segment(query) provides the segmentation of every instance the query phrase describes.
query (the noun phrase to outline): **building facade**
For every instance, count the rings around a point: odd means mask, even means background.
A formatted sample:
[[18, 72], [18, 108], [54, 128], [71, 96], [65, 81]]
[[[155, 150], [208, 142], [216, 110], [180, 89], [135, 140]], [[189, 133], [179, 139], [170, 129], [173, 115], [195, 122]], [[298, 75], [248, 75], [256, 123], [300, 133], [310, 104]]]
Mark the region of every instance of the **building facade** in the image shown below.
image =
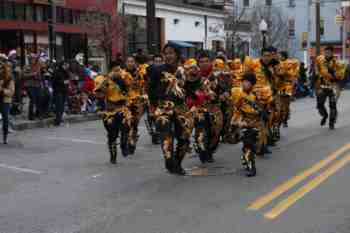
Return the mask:
[[[305, 49], [302, 47], [303, 37], [307, 31], [311, 45], [310, 54], [313, 57], [315, 42], [316, 27], [315, 16], [315, 6], [314, 1], [308, 0], [301, 1], [297, 0], [236, 0], [235, 3], [236, 15], [240, 15], [243, 10], [245, 15], [242, 19], [244, 21], [251, 21], [250, 17], [253, 11], [258, 8], [272, 8], [271, 14], [273, 15], [273, 10], [281, 11], [284, 18], [284, 23], [288, 30], [285, 36], [288, 40], [288, 47], [292, 54], [301, 60], [304, 60], [305, 56]], [[321, 0], [321, 17], [322, 33], [321, 40], [323, 45], [330, 44], [334, 45], [339, 53], [340, 45], [341, 31], [339, 25], [336, 24], [335, 17], [341, 9], [341, 1], [333, 1]], [[258, 55], [258, 50], [254, 52]]]
[[16, 0], [12, 1], [4, 0], [0, 0], [0, 52], [5, 53], [13, 49], [17, 49], [22, 55], [29, 53], [37, 53], [39, 49], [47, 50], [49, 45], [48, 22], [52, 14], [56, 20], [54, 27], [56, 42], [55, 57], [57, 60], [73, 58], [77, 53], [84, 52], [84, 46], [87, 46], [84, 34], [88, 35], [88, 31], [82, 27], [82, 15], [87, 11], [92, 11], [97, 8], [102, 10], [106, 14], [112, 15], [117, 13], [117, 0], [108, 0], [101, 3], [97, 0], [66, 0], [54, 1], [58, 4], [54, 6], [55, 10], [50, 7], [48, 0]]
[[[226, 36], [224, 25], [226, 17], [222, 3], [221, 8], [199, 4], [202, 1], [180, 1], [158, 0], [156, 4], [157, 29], [154, 33], [156, 34], [158, 51], [164, 44], [169, 42], [178, 44], [183, 50], [185, 56], [193, 56], [197, 49], [219, 50], [225, 48]], [[147, 45], [146, 36], [146, 0], [124, 0], [120, 9], [127, 18], [128, 26], [128, 53], [133, 53], [138, 49], [142, 49], [146, 50]]]

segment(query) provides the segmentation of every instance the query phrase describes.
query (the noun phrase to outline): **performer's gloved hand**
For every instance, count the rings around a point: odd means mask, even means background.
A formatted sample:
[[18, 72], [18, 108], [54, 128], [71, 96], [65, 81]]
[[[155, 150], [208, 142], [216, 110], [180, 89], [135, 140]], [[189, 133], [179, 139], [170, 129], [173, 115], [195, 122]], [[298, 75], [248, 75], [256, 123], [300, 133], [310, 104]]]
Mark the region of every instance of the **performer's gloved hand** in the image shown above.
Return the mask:
[[269, 115], [267, 111], [262, 111], [260, 114], [261, 117], [264, 122], [267, 122], [269, 119]]
[[328, 73], [332, 75], [332, 77], [335, 77], [335, 70], [333, 68], [329, 67], [328, 68]]

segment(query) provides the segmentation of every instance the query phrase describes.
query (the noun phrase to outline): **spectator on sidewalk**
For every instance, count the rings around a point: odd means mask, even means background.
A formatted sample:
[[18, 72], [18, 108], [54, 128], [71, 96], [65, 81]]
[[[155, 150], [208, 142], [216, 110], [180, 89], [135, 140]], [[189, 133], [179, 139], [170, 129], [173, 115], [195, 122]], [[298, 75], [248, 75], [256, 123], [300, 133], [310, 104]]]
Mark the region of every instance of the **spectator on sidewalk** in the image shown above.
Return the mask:
[[3, 143], [7, 145], [7, 137], [9, 130], [9, 116], [10, 108], [15, 90], [15, 84], [12, 78], [11, 72], [11, 68], [7, 62], [7, 58], [4, 54], [0, 55], [0, 112], [2, 116], [2, 120], [3, 126], [2, 125], [3, 135]]
[[69, 67], [69, 63], [61, 62], [58, 66], [54, 73], [52, 85], [55, 108], [55, 126], [59, 126], [62, 122], [62, 121], [64, 110], [65, 103], [68, 97], [68, 88], [70, 76], [68, 71]]
[[9, 53], [8, 58], [12, 73], [12, 76], [15, 83], [15, 92], [11, 109], [11, 114], [13, 115], [17, 115], [21, 114], [22, 98], [22, 82], [21, 77], [22, 71], [19, 62], [19, 58], [18, 58], [16, 50], [11, 50]]
[[313, 98], [314, 98], [315, 92], [315, 82], [317, 77], [315, 76], [317, 75], [316, 72], [315, 62], [313, 60], [310, 65], [309, 74], [309, 81], [310, 97]]
[[32, 54], [29, 58], [29, 65], [27, 65], [24, 69], [23, 77], [25, 81], [25, 85], [27, 88], [29, 98], [29, 102], [28, 119], [31, 120], [35, 120], [35, 118], [40, 118], [41, 116], [40, 102], [41, 94], [41, 84], [42, 86], [41, 77], [41, 72], [40, 74], [41, 69], [38, 57]]

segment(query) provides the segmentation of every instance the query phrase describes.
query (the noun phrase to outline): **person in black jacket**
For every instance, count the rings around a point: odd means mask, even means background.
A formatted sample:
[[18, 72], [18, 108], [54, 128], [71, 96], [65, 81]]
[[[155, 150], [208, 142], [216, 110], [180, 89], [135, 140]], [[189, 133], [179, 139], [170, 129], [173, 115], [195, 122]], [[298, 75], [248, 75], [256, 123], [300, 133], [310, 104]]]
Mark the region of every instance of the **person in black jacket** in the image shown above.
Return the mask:
[[59, 126], [62, 122], [62, 119], [64, 111], [65, 102], [67, 98], [68, 92], [68, 87], [70, 76], [68, 71], [69, 67], [69, 63], [61, 62], [58, 66], [54, 73], [53, 81], [52, 85], [53, 89], [53, 93], [55, 106], [55, 112], [56, 116], [55, 121], [55, 126]]
[[181, 54], [179, 50], [171, 44], [167, 44], [163, 51], [166, 63], [151, 70], [149, 74], [149, 84], [148, 93], [150, 104], [151, 106], [155, 106], [156, 110], [154, 112], [157, 130], [160, 134], [162, 151], [164, 156], [166, 169], [171, 173], [181, 175], [185, 175], [186, 173], [181, 164], [189, 148], [193, 127], [193, 118], [191, 113], [185, 103], [185, 93], [184, 86], [185, 78], [184, 69], [179, 64]]

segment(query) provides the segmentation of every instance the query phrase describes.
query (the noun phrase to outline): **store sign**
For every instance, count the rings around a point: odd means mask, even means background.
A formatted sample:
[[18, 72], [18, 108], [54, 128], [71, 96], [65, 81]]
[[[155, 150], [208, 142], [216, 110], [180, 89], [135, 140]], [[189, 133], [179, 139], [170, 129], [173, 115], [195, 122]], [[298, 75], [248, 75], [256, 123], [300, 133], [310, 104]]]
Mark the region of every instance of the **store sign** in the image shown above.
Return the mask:
[[[33, 0], [34, 5], [35, 4], [39, 4], [48, 5], [50, 4], [50, 0]], [[52, 0], [52, 2], [56, 5], [61, 6], [65, 6], [65, 0]]]
[[342, 7], [350, 7], [350, 1], [346, 0], [342, 1]]

